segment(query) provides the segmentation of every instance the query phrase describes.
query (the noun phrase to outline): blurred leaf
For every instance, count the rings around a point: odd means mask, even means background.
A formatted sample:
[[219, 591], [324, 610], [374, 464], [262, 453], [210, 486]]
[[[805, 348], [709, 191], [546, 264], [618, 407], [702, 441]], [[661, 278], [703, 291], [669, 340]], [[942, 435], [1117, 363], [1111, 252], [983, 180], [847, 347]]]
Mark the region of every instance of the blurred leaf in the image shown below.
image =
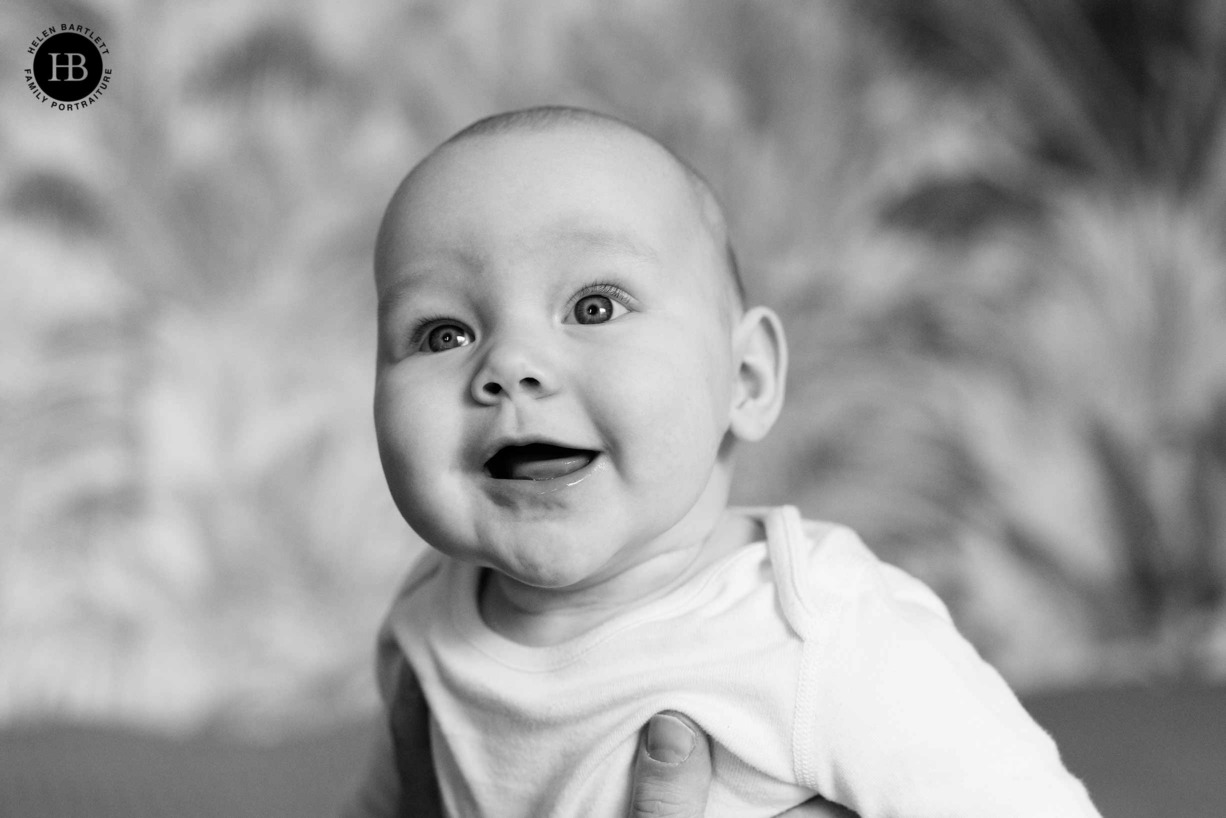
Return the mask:
[[279, 93], [293, 92], [309, 94], [319, 90], [333, 80], [335, 72], [312, 38], [292, 24], [269, 24], [247, 34], [202, 70], [198, 82], [207, 94], [225, 97], [241, 97], [261, 89], [269, 83], [276, 83], [274, 90]]
[[1221, 9], [1214, 0], [989, 0], [970, 7], [950, 0], [870, 0], [857, 7], [898, 41], [915, 64], [993, 95], [1011, 109], [1011, 118], [1002, 121], [1006, 134], [1028, 146], [1036, 157], [1069, 169], [1123, 181], [1135, 177], [1184, 189], [1201, 183], [1226, 123], [1226, 42], [1222, 35]]
[[1026, 224], [1032, 223], [1043, 214], [1042, 202], [1029, 192], [1009, 190], [979, 176], [960, 179], [938, 178], [919, 183], [894, 201], [883, 206], [881, 218], [886, 226], [925, 233], [939, 240], [965, 240], [977, 237], [985, 230], [1003, 221]]
[[49, 222], [52, 227], [69, 234], [100, 235], [108, 225], [103, 208], [78, 180], [55, 172], [42, 171], [30, 173], [17, 180], [7, 195], [7, 208], [18, 217], [24, 219]]
[[1101, 421], [1094, 420], [1089, 431], [1089, 438], [1098, 460], [1111, 504], [1111, 517], [1117, 525], [1117, 533], [1123, 546], [1131, 589], [1141, 623], [1146, 627], [1156, 627], [1167, 605], [1176, 579], [1174, 566], [1162, 533], [1157, 515], [1152, 507], [1139, 470], [1139, 465], [1116, 434]]

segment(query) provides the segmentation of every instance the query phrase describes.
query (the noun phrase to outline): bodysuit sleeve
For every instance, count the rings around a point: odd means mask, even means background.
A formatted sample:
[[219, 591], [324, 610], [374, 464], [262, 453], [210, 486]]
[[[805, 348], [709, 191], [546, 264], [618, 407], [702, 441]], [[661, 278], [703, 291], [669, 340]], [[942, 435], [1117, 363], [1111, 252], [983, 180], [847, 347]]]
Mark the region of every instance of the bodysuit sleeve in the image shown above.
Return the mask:
[[805, 571], [826, 572], [796, 585], [809, 587], [803, 615], [814, 617], [805, 640], [794, 741], [798, 780], [828, 797], [855, 809], [862, 818], [1035, 818], [1100, 818], [1081, 783], [1066, 770], [1050, 737], [1031, 719], [1003, 680], [955, 629], [943, 605], [926, 586], [897, 569], [878, 562], [845, 528], [834, 536], [851, 539], [825, 557], [820, 548], [795, 563]]

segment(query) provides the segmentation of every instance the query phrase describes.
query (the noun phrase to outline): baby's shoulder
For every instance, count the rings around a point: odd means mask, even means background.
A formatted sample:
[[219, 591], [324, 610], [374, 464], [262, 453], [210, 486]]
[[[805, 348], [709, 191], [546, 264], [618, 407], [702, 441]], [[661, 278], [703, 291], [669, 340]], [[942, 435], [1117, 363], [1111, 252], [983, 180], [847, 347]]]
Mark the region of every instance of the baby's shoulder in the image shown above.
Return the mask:
[[813, 637], [816, 628], [838, 619], [849, 608], [868, 606], [889, 609], [902, 616], [910, 614], [935, 615], [948, 622], [950, 614], [937, 595], [924, 583], [903, 570], [878, 558], [853, 529], [836, 523], [802, 519], [794, 507], [773, 509], [765, 518], [768, 553], [781, 605], [790, 625], [801, 637]]

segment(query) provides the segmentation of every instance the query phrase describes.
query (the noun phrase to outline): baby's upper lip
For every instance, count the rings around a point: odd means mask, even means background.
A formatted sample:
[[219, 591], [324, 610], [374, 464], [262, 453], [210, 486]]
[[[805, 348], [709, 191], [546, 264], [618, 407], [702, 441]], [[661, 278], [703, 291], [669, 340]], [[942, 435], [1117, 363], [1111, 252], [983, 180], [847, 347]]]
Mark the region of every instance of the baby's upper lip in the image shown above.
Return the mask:
[[496, 455], [507, 447], [535, 445], [551, 446], [581, 451], [596, 452], [601, 451], [597, 447], [567, 442], [541, 435], [507, 435], [497, 437], [482, 449], [478, 459], [482, 468]]

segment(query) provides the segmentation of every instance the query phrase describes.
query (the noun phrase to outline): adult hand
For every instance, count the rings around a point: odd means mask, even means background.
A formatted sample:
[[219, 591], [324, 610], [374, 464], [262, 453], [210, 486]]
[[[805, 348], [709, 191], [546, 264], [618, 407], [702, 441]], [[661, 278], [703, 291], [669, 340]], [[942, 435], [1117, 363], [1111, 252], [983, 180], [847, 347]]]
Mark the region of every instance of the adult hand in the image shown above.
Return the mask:
[[[669, 710], [652, 716], [643, 730], [635, 760], [629, 818], [700, 818], [704, 816], [712, 772], [709, 740], [705, 733], [684, 715]], [[783, 813], [779, 818], [857, 818], [855, 813], [819, 796]]]
[[653, 716], [643, 729], [634, 764], [630, 818], [703, 818], [712, 774], [709, 742], [705, 734], [686, 717], [678, 713], [667, 711]]

